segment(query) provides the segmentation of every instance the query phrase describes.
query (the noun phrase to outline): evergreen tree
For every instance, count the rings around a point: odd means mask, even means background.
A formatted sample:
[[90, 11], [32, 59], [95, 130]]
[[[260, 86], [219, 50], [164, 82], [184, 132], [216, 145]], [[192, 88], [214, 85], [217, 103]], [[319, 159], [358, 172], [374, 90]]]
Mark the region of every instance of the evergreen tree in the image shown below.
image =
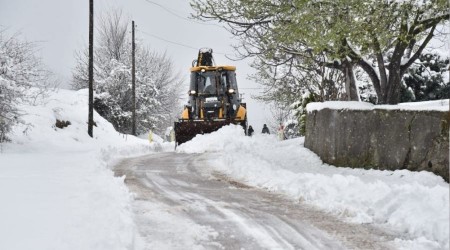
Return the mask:
[[403, 78], [402, 92], [402, 102], [417, 101], [424, 101], [450, 98], [450, 83], [448, 76], [445, 83], [445, 74], [448, 74], [449, 62], [448, 58], [444, 60], [438, 54], [422, 54], [419, 58], [408, 70], [406, 74]]
[[296, 111], [297, 111], [296, 115], [298, 119], [299, 127], [299, 131], [301, 136], [305, 136], [306, 132], [306, 123], [307, 111], [306, 107], [308, 103], [317, 101], [313, 93], [305, 93], [302, 97], [300, 103], [299, 101], [297, 106], [296, 104]]

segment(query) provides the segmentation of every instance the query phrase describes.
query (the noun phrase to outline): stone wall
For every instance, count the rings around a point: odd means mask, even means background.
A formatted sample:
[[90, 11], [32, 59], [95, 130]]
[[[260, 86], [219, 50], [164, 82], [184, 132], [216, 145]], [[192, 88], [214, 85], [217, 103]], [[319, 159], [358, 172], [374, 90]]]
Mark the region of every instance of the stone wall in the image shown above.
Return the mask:
[[362, 110], [352, 110], [344, 109], [338, 110], [326, 108], [319, 110], [313, 110], [307, 113], [305, 146], [320, 156], [324, 162], [337, 166], [360, 168], [386, 169], [390, 170], [405, 169], [416, 171], [426, 170], [441, 176], [448, 182], [449, 178], [449, 131], [450, 117], [449, 112], [433, 111], [389, 110], [384, 109]]

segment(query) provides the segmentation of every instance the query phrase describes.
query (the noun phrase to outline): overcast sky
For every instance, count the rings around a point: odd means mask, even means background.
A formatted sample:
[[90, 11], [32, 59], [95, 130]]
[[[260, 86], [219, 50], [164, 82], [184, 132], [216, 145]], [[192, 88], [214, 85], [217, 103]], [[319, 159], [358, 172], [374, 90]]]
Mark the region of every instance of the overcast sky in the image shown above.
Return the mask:
[[[258, 133], [261, 129], [263, 123], [269, 123], [270, 113], [265, 105], [254, 100], [252, 96], [257, 95], [261, 90], [257, 84], [246, 77], [254, 72], [248, 65], [250, 61], [231, 61], [222, 54], [234, 55], [234, 51], [230, 45], [237, 43], [228, 32], [218, 25], [202, 23], [188, 18], [192, 11], [187, 0], [94, 0], [94, 10], [96, 16], [110, 9], [121, 8], [130, 21], [134, 20], [137, 26], [136, 35], [144, 43], [154, 50], [167, 53], [174, 63], [178, 71], [185, 75], [186, 85], [189, 78], [189, 69], [198, 52], [198, 48], [205, 47], [213, 47], [216, 64], [231, 64], [237, 66], [237, 72], [240, 89], [248, 106], [248, 112], [249, 124], [253, 126]], [[75, 64], [74, 52], [87, 45], [88, 37], [88, 0], [0, 0], [0, 25], [10, 34], [20, 32], [22, 38], [38, 42], [39, 52], [47, 66], [61, 78], [64, 87], [71, 79], [71, 71]]]

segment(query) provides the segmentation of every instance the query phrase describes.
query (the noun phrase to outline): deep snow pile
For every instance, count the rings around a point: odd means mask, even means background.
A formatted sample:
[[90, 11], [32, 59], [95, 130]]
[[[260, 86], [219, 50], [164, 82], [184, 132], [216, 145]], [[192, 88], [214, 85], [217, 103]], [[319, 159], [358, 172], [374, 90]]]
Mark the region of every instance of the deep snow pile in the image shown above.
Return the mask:
[[[16, 126], [11, 136], [12, 142], [0, 145], [0, 195], [2, 202], [0, 209], [0, 249], [130, 249], [134, 247], [137, 236], [131, 208], [131, 196], [123, 182], [123, 178], [115, 178], [108, 166], [115, 160], [122, 157], [163, 150], [164, 145], [160, 143], [153, 143], [131, 136], [125, 136], [115, 131], [112, 125], [95, 113], [94, 139], [87, 136], [87, 90], [78, 91], [60, 90], [56, 93], [52, 93], [45, 103], [35, 106], [21, 106], [28, 113], [22, 118], [28, 125]], [[71, 125], [62, 129], [55, 127], [56, 119], [70, 121]]]
[[223, 172], [239, 180], [251, 185], [286, 194], [294, 199], [315, 205], [319, 208], [335, 214], [353, 223], [373, 223], [394, 230], [397, 235], [401, 235], [403, 239], [397, 239], [395, 244], [401, 249], [449, 249], [449, 186], [442, 178], [427, 172], [365, 170], [361, 169], [339, 168], [325, 164], [321, 161], [319, 157], [303, 146], [303, 138], [284, 141], [278, 141], [275, 136], [258, 134], [252, 137], [246, 137], [241, 127], [231, 125], [225, 127], [214, 133], [207, 135], [198, 135], [193, 140], [178, 147], [177, 152], [196, 153], [209, 152], [215, 154], [210, 165], [217, 171]]

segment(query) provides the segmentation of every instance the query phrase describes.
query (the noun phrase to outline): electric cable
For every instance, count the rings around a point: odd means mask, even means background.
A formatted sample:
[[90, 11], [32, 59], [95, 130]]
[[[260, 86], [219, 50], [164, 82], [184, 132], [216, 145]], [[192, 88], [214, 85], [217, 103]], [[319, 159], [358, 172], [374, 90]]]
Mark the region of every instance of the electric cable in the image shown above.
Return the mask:
[[[139, 29], [137, 29], [137, 30], [146, 35], [172, 44], [188, 48], [198, 51], [200, 49], [188, 45], [177, 42], [172, 41], [149, 33]], [[218, 52], [214, 51], [215, 54], [218, 54], [226, 56], [230, 56], [229, 54], [221, 52]]]
[[164, 10], [168, 13], [181, 19], [189, 21], [197, 24], [204, 25], [217, 26], [223, 28], [223, 27], [217, 24], [210, 23], [198, 22], [194, 20], [184, 17], [176, 13], [175, 12], [175, 11], [168, 8], [163, 5], [150, 0], [143, 0], [150, 4], [152, 4], [159, 7], [160, 8]]

